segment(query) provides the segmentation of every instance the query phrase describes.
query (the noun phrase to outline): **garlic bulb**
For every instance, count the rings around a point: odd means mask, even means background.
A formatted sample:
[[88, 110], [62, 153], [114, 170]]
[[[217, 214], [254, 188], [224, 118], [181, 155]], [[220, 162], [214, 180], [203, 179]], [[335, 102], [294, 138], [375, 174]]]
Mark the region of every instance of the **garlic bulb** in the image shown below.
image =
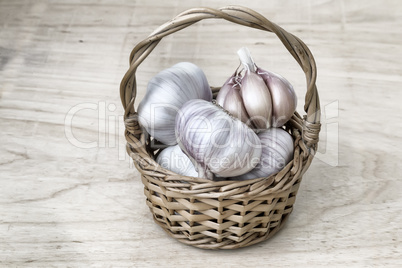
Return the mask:
[[[266, 71], [257, 67], [252, 58], [248, 49], [244, 47], [238, 51], [239, 58], [243, 65], [247, 69], [242, 81], [241, 91], [245, 107], [250, 116], [252, 121], [254, 122], [253, 116], [257, 116], [259, 123], [254, 124], [259, 128], [263, 128], [265, 122], [267, 127], [278, 127], [282, 126], [288, 121], [295, 111], [297, 104], [297, 98], [294, 90], [291, 84], [283, 77], [272, 72]], [[259, 106], [263, 106], [267, 109], [271, 109], [271, 112], [268, 112]], [[251, 114], [248, 109], [254, 109], [255, 113]], [[252, 100], [247, 103], [245, 102], [247, 97]], [[261, 80], [264, 82], [265, 86], [261, 85]], [[255, 103], [252, 102], [253, 98]]]
[[[260, 129], [265, 129], [271, 127], [279, 127], [284, 125], [290, 118], [293, 114], [296, 108], [297, 102], [295, 91], [289, 82], [281, 76], [271, 72], [263, 70], [255, 65], [247, 48], [241, 48], [238, 52], [239, 57], [245, 69], [245, 73], [241, 79], [236, 79], [237, 83], [232, 85], [237, 89], [230, 88], [230, 91], [225, 85], [220, 89], [224, 91], [218, 93], [217, 99], [219, 104], [244, 122], [248, 122], [248, 126]], [[241, 100], [239, 97], [240, 92]]]
[[212, 94], [206, 77], [202, 70], [197, 66], [188, 62], [182, 62], [160, 72], [149, 81], [146, 94], [138, 107], [139, 122], [151, 136], [163, 143], [169, 145], [173, 145], [177, 144], [174, 127], [177, 111], [181, 108], [183, 104], [192, 99], [203, 99], [208, 101], [212, 101]]
[[198, 173], [195, 168], [191, 161], [188, 157], [181, 149], [178, 144], [174, 146], [170, 146], [162, 150], [156, 159], [157, 163], [164, 168], [172, 171], [176, 173], [181, 175], [193, 177], [197, 177]]
[[228, 178], [235, 180], [244, 180], [265, 177], [269, 176], [280, 171], [287, 164], [292, 160], [294, 149], [294, 145], [293, 140], [290, 134], [281, 128], [271, 128], [258, 133], [258, 137], [260, 138], [262, 146], [262, 153], [260, 162], [254, 169], [247, 173], [233, 178]]
[[253, 169], [259, 163], [262, 150], [260, 140], [256, 134], [248, 127], [238, 119], [233, 117], [220, 107], [210, 102], [202, 100], [189, 100], [179, 111], [176, 118], [176, 133], [178, 140], [180, 146], [193, 161], [201, 178], [213, 179], [215, 174], [222, 177], [228, 177], [242, 175]]

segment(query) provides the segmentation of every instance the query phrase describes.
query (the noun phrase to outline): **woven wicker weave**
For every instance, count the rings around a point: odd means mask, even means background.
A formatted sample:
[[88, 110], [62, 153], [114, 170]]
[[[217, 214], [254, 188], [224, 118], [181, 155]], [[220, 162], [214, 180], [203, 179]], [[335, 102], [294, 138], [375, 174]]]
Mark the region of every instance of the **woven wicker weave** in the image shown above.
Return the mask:
[[[127, 149], [141, 175], [144, 186], [147, 204], [153, 214], [155, 222], [163, 228], [168, 234], [184, 243], [205, 249], [229, 249], [247, 246], [266, 240], [280, 230], [291, 212], [302, 177], [310, 165], [316, 151], [320, 126], [320, 116], [319, 99], [315, 83], [316, 79], [316, 67], [314, 59], [308, 48], [300, 39], [284, 30], [254, 11], [247, 8], [236, 6], [230, 6], [219, 9], [199, 8], [188, 10], [161, 26], [152, 34], [134, 48], [130, 56], [130, 67], [121, 82], [121, 98], [125, 113]], [[133, 104], [137, 94], [135, 72], [144, 59], [149, 55], [163, 37], [172, 34], [201, 20], [210, 18], [221, 19], [261, 30], [275, 33], [299, 64], [304, 72], [307, 80], [307, 90], [304, 109], [306, 114], [303, 118], [296, 112], [286, 125], [286, 129], [293, 135], [295, 148], [293, 160], [278, 173], [269, 177], [243, 181], [211, 181], [204, 179], [181, 176], [163, 168], [154, 161], [156, 149], [151, 147], [151, 140], [138, 123]], [[212, 88], [215, 97], [219, 89]]]

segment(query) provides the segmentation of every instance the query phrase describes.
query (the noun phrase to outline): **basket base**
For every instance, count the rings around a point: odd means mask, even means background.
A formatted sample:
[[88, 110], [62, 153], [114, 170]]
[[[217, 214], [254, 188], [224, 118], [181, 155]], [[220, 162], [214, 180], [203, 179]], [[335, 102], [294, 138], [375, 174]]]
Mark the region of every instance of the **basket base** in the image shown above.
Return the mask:
[[189, 245], [199, 248], [204, 249], [236, 249], [245, 247], [253, 245], [267, 240], [273, 236], [278, 232], [279, 232], [284, 225], [287, 221], [288, 217], [290, 216], [290, 212], [283, 215], [278, 225], [269, 230], [266, 234], [262, 236], [258, 233], [255, 233], [246, 239], [239, 242], [236, 242], [232, 240], [225, 240], [221, 242], [217, 242], [214, 238], [207, 238], [196, 240], [189, 240], [183, 235], [174, 234], [164, 227], [164, 225], [154, 217], [154, 221], [168, 234], [180, 242]]

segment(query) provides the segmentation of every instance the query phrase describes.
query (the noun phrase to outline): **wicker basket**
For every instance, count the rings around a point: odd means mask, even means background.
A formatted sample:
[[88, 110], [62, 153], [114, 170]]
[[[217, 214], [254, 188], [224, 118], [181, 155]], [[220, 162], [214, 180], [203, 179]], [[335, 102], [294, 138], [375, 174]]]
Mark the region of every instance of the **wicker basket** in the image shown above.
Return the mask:
[[[153, 34], [135, 46], [130, 56], [130, 67], [122, 80], [120, 92], [125, 115], [127, 151], [141, 174], [147, 204], [153, 214], [154, 219], [167, 233], [181, 242], [201, 248], [210, 249], [230, 249], [248, 246], [266, 240], [280, 230], [291, 213], [298, 189], [303, 175], [310, 165], [316, 151], [320, 126], [320, 118], [319, 99], [316, 87], [316, 67], [314, 59], [308, 48], [300, 39], [284, 30], [254, 11], [247, 8], [236, 6], [229, 6], [218, 10], [207, 8], [196, 8], [184, 12], [158, 28]], [[275, 33], [303, 69], [307, 82], [307, 90], [304, 109], [306, 114], [303, 118], [296, 112], [285, 127], [294, 136], [294, 159], [278, 173], [269, 177], [243, 181], [210, 181], [205, 179], [182, 176], [161, 167], [154, 160], [158, 149], [152, 146], [151, 139], [138, 123], [133, 104], [137, 94], [135, 73], [138, 67], [157, 45], [162, 38], [189, 26], [201, 20], [210, 18], [221, 19], [261, 30]], [[220, 88], [212, 88], [215, 97]]]

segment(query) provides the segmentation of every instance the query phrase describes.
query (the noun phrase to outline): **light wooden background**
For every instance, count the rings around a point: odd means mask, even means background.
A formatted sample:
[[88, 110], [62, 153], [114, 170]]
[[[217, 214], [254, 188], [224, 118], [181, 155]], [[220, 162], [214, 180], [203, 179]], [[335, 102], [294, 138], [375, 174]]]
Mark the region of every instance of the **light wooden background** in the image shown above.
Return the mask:
[[[1, 0], [0, 7], [0, 267], [322, 267], [398, 267], [402, 262], [402, 207], [401, 154], [402, 122], [400, 104], [402, 97], [402, 2], [397, 0], [375, 1], [362, 0], [256, 1], [178, 1], [122, 0], [56, 1]], [[238, 4], [250, 7], [304, 40], [315, 55], [318, 67], [318, 84], [323, 110], [323, 128], [319, 153], [305, 176], [297, 198], [295, 209], [283, 230], [270, 240], [248, 248], [232, 251], [206, 251], [183, 245], [167, 236], [153, 221], [145, 202], [142, 185], [138, 173], [125, 155], [121, 104], [119, 98], [119, 83], [128, 67], [128, 56], [134, 45], [143, 39], [158, 26], [188, 8], [202, 6], [218, 8], [229, 4]], [[305, 84], [302, 71], [274, 35], [216, 20], [201, 22], [163, 40], [138, 70], [140, 99], [149, 78], [157, 72], [179, 61], [192, 61], [204, 69], [211, 84], [219, 87], [238, 65], [236, 51], [242, 46], [248, 46], [259, 66], [281, 73], [293, 83], [299, 98], [298, 110], [302, 113]]]

